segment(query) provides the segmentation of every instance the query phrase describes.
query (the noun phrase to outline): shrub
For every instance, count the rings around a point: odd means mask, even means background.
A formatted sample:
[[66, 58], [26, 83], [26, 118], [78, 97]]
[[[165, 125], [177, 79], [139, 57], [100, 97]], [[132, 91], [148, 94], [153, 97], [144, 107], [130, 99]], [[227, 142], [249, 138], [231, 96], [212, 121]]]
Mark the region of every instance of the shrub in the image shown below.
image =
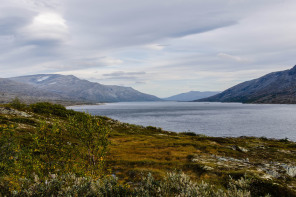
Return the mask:
[[[44, 180], [48, 174], [55, 174], [60, 175], [68, 173], [75, 173], [81, 176], [85, 176], [97, 178], [102, 176], [105, 162], [105, 156], [109, 142], [108, 138], [109, 128], [101, 122], [103, 121], [88, 114], [78, 113], [73, 116], [69, 116], [69, 121], [51, 119], [51, 122], [43, 120], [33, 122], [35, 127], [25, 131], [15, 129], [14, 125], [8, 125], [4, 124], [0, 125], [0, 176], [5, 176], [9, 178], [9, 182], [12, 182], [13, 187], [19, 187], [17, 179], [21, 177], [32, 178], [33, 174]], [[28, 121], [25, 119], [19, 119], [22, 121]]]
[[60, 176], [54, 174], [50, 174], [44, 182], [37, 175], [32, 179], [25, 178], [20, 180], [21, 184], [20, 188], [16, 190], [11, 190], [6, 182], [0, 182], [0, 195], [7, 196], [13, 196], [17, 197], [24, 196], [80, 196], [111, 196], [109, 197], [118, 196], [132, 196], [131, 190], [125, 185], [119, 184], [117, 178], [111, 176], [96, 180], [89, 177], [80, 177], [73, 174], [67, 174]]
[[26, 109], [27, 105], [24, 103], [22, 103], [18, 97], [15, 98], [7, 105], [15, 109], [22, 110]]
[[80, 145], [75, 147], [78, 148], [77, 153], [82, 153], [81, 158], [85, 158], [86, 161], [83, 166], [78, 167], [81, 169], [85, 169], [89, 174], [90, 172], [89, 176], [99, 176], [102, 172], [103, 168], [104, 160], [109, 142], [108, 138], [110, 131], [109, 127], [103, 124], [103, 120], [95, 118], [89, 114], [78, 114], [69, 117], [69, 124], [67, 125], [67, 129], [70, 133], [70, 135], [74, 137], [78, 140]]
[[163, 131], [162, 128], [158, 127], [151, 126], [147, 126], [146, 129], [157, 132], [162, 132]]
[[180, 134], [181, 134], [189, 136], [199, 136], [197, 134], [193, 132], [188, 131], [186, 132], [180, 132]]
[[10, 196], [111, 196], [119, 196], [117, 197], [132, 196], [138, 197], [163, 196], [167, 197], [171, 196], [192, 197], [192, 196], [199, 197], [250, 197], [251, 195], [249, 189], [251, 180], [243, 177], [241, 179], [237, 180], [230, 179], [228, 188], [222, 189], [204, 182], [198, 183], [194, 182], [186, 175], [183, 173], [170, 172], [164, 179], [157, 181], [150, 173], [142, 178], [142, 181], [133, 187], [121, 184], [116, 177], [110, 176], [98, 179], [94, 179], [89, 177], [80, 177], [73, 174], [67, 174], [60, 176], [51, 173], [44, 182], [37, 176], [31, 179], [19, 179], [21, 187], [15, 190], [11, 190], [6, 182], [0, 181], [0, 194]]
[[289, 142], [289, 140], [287, 137], [285, 138], [278, 140], [281, 142]]
[[14, 162], [17, 157], [18, 154], [17, 149], [18, 149], [17, 144], [17, 140], [15, 136], [14, 127], [14, 125], [10, 125], [4, 124], [2, 125], [0, 125], [0, 176], [2, 175], [9, 174], [15, 166]]
[[41, 102], [33, 104], [32, 104], [29, 106], [32, 111], [39, 114], [48, 115], [54, 115], [60, 117], [68, 117], [69, 115], [73, 115], [77, 113], [72, 110], [67, 110], [63, 105], [57, 104], [52, 104], [48, 102]]

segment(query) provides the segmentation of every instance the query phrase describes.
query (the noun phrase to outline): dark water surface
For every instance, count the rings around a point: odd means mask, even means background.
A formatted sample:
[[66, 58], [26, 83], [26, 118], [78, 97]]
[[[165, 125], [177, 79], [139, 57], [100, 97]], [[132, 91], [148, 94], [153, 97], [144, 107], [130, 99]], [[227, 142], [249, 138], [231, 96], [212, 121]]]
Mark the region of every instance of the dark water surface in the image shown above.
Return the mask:
[[86, 111], [94, 115], [103, 115], [120, 121], [139, 125], [160, 127], [166, 130], [180, 132], [185, 131], [189, 131], [210, 136], [231, 136], [235, 137], [242, 136], [250, 136], [274, 138], [282, 139], [287, 137], [291, 140], [296, 141], [296, 105], [282, 105], [260, 104], [221, 103], [208, 103], [186, 102], [123, 102], [121, 103], [113, 103], [101, 105], [94, 105], [76, 106], [68, 107], [77, 111]]

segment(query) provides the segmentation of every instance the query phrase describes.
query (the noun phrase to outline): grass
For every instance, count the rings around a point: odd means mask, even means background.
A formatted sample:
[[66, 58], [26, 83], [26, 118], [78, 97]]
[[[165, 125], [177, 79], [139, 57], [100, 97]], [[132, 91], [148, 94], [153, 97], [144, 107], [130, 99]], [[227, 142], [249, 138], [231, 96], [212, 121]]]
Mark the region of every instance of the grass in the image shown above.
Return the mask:
[[[134, 175], [140, 172], [149, 170], [152, 174], [158, 178], [163, 177], [165, 173], [176, 169], [181, 170], [198, 182], [205, 181], [223, 187], [228, 180], [229, 182], [229, 176], [237, 177], [241, 177], [246, 174], [256, 180], [254, 184], [254, 191], [261, 187], [268, 187], [270, 193], [276, 196], [277, 192], [285, 190], [290, 191], [290, 188], [295, 191], [296, 185], [296, 181], [295, 177], [289, 177], [284, 174], [279, 178], [271, 178], [265, 179], [260, 166], [276, 163], [280, 163], [296, 165], [295, 143], [285, 140], [280, 140], [250, 137], [232, 138], [209, 137], [184, 133], [179, 134], [160, 130], [159, 132], [142, 127], [134, 128], [132, 133], [125, 129], [125, 124], [113, 123], [112, 128], [110, 150], [107, 161], [108, 165], [116, 175], [126, 182], [133, 181], [140, 178]], [[227, 161], [221, 165], [217, 165], [220, 161], [214, 157], [235, 159], [239, 161], [248, 161], [250, 164]], [[198, 154], [197, 160], [193, 163], [192, 160]], [[269, 187], [272, 183], [272, 188]]]
[[[251, 179], [251, 194], [262, 195], [269, 193], [273, 196], [296, 196], [296, 177], [291, 177], [287, 175], [281, 165], [296, 166], [296, 143], [285, 139], [281, 140], [251, 137], [229, 138], [209, 137], [188, 132], [180, 133], [165, 131], [160, 128], [139, 126], [119, 122], [106, 117], [97, 116], [89, 118], [109, 130], [108, 135], [109, 144], [107, 153], [104, 157], [105, 168], [103, 174], [108, 175], [112, 174], [119, 178], [118, 182], [123, 184], [137, 183], [142, 180], [144, 174], [151, 173], [156, 180], [162, 180], [168, 172], [181, 171], [188, 175], [194, 181], [200, 184], [204, 181], [218, 188], [227, 188], [232, 176], [236, 181], [245, 175]], [[57, 122], [62, 132], [59, 133], [59, 143], [67, 142], [75, 146], [75, 151], [85, 153], [75, 158], [75, 162], [81, 163], [64, 171], [54, 171], [58, 174], [73, 173], [80, 176], [93, 176], [90, 172], [78, 169], [87, 166], [88, 158], [88, 147], [80, 138], [79, 131], [83, 130], [83, 140], [91, 127], [87, 126], [82, 127], [88, 116], [84, 113], [67, 110], [62, 106], [48, 103], [41, 103], [28, 106], [17, 103], [13, 105], [1, 106], [10, 109], [17, 109], [30, 115], [25, 117], [21, 115], [0, 113], [0, 125], [14, 125], [14, 138], [27, 148], [32, 146], [32, 136], [36, 134], [41, 125], [45, 122], [48, 129], [52, 130]], [[55, 161], [67, 153], [67, 143], [62, 146], [65, 147], [64, 152], [56, 152], [48, 157]], [[19, 174], [12, 170], [10, 174], [6, 174], [6, 180], [14, 181], [24, 175]], [[36, 158], [46, 161], [46, 156], [35, 151]], [[273, 177], [268, 174], [273, 170], [281, 175], [278, 177]], [[73, 123], [69, 117], [78, 116]], [[79, 127], [76, 134], [69, 131]], [[56, 139], [57, 135], [51, 133], [52, 137], [47, 139]], [[9, 179], [13, 175], [16, 179]]]

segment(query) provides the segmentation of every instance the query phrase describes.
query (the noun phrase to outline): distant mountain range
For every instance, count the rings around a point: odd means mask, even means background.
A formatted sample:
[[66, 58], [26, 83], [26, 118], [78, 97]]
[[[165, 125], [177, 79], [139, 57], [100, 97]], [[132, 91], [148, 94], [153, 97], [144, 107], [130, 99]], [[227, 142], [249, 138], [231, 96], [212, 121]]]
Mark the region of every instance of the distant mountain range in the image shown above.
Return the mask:
[[[142, 93], [132, 88], [112, 85], [104, 85], [80, 79], [72, 75], [44, 74], [24, 76], [9, 78], [0, 78], [0, 102], [9, 102], [12, 98], [17, 97], [29, 102], [44, 101], [68, 101], [94, 103], [101, 102], [146, 101], [160, 101], [161, 99], [151, 95]], [[296, 104], [296, 66], [291, 69], [272, 73], [259, 78], [241, 83], [220, 93], [216, 92], [205, 92], [193, 91], [172, 96], [163, 100], [185, 101], [214, 102], [231, 102], [254, 103], [279, 103]]]
[[35, 75], [15, 77], [7, 79], [0, 79], [0, 97], [7, 97], [7, 95], [12, 96], [25, 97], [26, 99], [45, 100], [66, 100], [86, 102], [101, 102], [146, 101], [155, 101], [162, 100], [152, 95], [145, 94], [133, 89], [134, 88], [120, 86], [110, 85], [104, 85], [80, 79], [72, 75], [44, 74], [38, 74], [40, 75]]
[[222, 92], [222, 93], [207, 98], [196, 100], [202, 102], [231, 102], [254, 103], [268, 103], [291, 104], [296, 104], [296, 65], [292, 69], [276, 72], [271, 73], [257, 79], [252, 80], [241, 83]]
[[208, 97], [215, 95], [221, 92], [211, 92], [209, 91], [205, 92], [195, 91], [191, 91], [189, 92], [179, 94], [166, 98], [164, 98], [164, 100], [173, 101], [191, 101]]

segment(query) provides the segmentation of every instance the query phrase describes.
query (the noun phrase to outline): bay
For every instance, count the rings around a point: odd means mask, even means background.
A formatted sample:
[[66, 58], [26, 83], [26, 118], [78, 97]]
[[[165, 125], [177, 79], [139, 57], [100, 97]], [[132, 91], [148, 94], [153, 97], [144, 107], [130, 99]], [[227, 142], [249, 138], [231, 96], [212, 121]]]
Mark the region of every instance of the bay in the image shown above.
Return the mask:
[[230, 137], [249, 136], [273, 138], [280, 139], [287, 138], [296, 142], [296, 105], [261, 104], [222, 103], [179, 102], [122, 102], [120, 103], [111, 103], [100, 105], [90, 105], [72, 106], [68, 108], [78, 111], [84, 111], [94, 115], [106, 116], [119, 121], [138, 125], [159, 127], [165, 130], [179, 132], [188, 131], [209, 136], [222, 137]]

